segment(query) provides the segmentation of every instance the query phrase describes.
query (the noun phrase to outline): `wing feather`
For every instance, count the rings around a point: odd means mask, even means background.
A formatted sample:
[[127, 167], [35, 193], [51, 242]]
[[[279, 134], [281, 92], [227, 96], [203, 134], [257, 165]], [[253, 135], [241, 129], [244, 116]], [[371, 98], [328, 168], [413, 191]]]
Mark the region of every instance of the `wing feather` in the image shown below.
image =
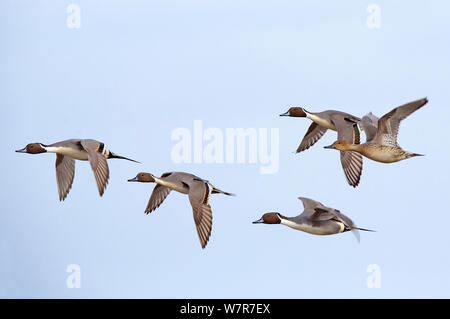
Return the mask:
[[55, 168], [56, 166], [56, 175], [59, 197], [60, 201], [64, 201], [68, 194], [71, 188], [74, 179], [75, 169], [75, 160], [69, 157], [63, 155], [57, 154], [56, 157]]

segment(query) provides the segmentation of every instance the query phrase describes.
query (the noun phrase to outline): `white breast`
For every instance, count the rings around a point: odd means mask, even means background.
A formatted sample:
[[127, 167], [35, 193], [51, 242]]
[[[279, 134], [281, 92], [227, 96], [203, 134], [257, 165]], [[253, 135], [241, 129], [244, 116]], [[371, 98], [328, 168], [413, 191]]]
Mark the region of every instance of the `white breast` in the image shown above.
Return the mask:
[[308, 118], [317, 124], [322, 127], [336, 131], [336, 128], [329, 120], [321, 118], [316, 115], [308, 113], [306, 113]]
[[[281, 224], [282, 224], [291, 228], [305, 232], [316, 235], [327, 235], [334, 234], [334, 232], [330, 232], [330, 229], [318, 227], [316, 227], [306, 224], [298, 224], [293, 222], [289, 220], [286, 220], [281, 218]], [[345, 227], [343, 223], [339, 222], [338, 223], [341, 228], [340, 231], [341, 232], [343, 231]]]
[[322, 233], [320, 230], [320, 228], [315, 227], [304, 224], [298, 224], [293, 222], [289, 220], [281, 219], [281, 224], [297, 230], [303, 231], [309, 233], [318, 235], [322, 235]]
[[84, 160], [84, 161], [88, 160], [88, 156], [87, 152], [83, 150], [79, 150], [69, 147], [46, 147], [47, 152], [55, 153], [58, 154], [66, 156], [79, 160]]
[[185, 194], [187, 194], [189, 193], [187, 189], [183, 187], [183, 186], [181, 183], [177, 182], [171, 182], [163, 180], [164, 179], [155, 178], [155, 181], [156, 183], [169, 188], [172, 190]]

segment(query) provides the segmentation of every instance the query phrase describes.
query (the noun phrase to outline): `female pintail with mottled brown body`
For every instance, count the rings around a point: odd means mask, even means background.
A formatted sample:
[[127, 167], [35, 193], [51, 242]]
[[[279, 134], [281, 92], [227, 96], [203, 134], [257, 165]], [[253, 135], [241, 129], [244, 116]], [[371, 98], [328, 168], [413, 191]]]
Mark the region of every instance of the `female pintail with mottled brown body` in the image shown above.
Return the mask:
[[356, 227], [350, 218], [342, 214], [339, 210], [325, 206], [321, 203], [308, 198], [300, 197], [298, 198], [303, 202], [304, 210], [301, 214], [295, 217], [286, 217], [276, 212], [271, 212], [264, 214], [259, 220], [252, 222], [255, 224], [280, 224], [305, 232], [316, 235], [329, 235], [352, 231], [359, 243], [360, 238], [358, 230], [374, 232], [370, 230]]
[[[376, 121], [377, 118], [373, 116], [370, 118], [371, 113], [367, 116], [366, 120], [361, 122], [362, 127], [366, 134], [366, 143], [357, 145], [351, 144], [344, 140], [338, 140], [331, 145], [324, 148], [335, 149], [342, 151], [352, 151], [357, 152], [372, 160], [384, 163], [391, 163], [400, 161], [409, 158], [417, 156], [424, 156], [421, 154], [413, 153], [403, 150], [398, 144], [397, 140], [400, 122], [417, 110], [423, 106], [428, 102], [427, 98], [423, 98], [400, 106], [394, 109]], [[354, 130], [357, 130], [357, 126], [354, 122]]]
[[208, 181], [191, 174], [182, 172], [170, 172], [162, 174], [159, 178], [149, 173], [141, 172], [135, 178], [127, 180], [130, 182], [156, 183], [156, 185], [152, 193], [145, 211], [146, 215], [158, 208], [172, 190], [189, 195], [189, 200], [193, 210], [193, 215], [198, 235], [202, 248], [205, 248], [210, 237], [212, 226], [212, 213], [209, 201], [211, 194], [215, 194], [219, 193], [231, 196], [235, 195], [216, 188]]
[[49, 152], [50, 153], [56, 153], [56, 176], [60, 202], [63, 201], [67, 196], [72, 185], [75, 171], [75, 160], [89, 161], [94, 175], [100, 196], [104, 195], [103, 194], [109, 179], [109, 169], [106, 159], [115, 159], [113, 158], [123, 159], [139, 163], [137, 161], [115, 154], [106, 148], [103, 143], [90, 139], [71, 139], [47, 145], [40, 143], [30, 143], [25, 148], [15, 151], [20, 153], [37, 154]]
[[[337, 131], [338, 135], [338, 139], [344, 140], [354, 144], [359, 144], [359, 136], [355, 136], [353, 130], [352, 123], [346, 120], [359, 122], [360, 119], [350, 114], [338, 111], [332, 110], [316, 113], [306, 111], [304, 108], [298, 107], [291, 107], [286, 113], [280, 114], [280, 116], [301, 117], [305, 117], [313, 121], [296, 151], [298, 153], [308, 149], [318, 141], [325, 133], [328, 129]], [[362, 156], [356, 152], [344, 151], [340, 153], [341, 164], [345, 175], [349, 185], [356, 187], [359, 183], [363, 165]]]

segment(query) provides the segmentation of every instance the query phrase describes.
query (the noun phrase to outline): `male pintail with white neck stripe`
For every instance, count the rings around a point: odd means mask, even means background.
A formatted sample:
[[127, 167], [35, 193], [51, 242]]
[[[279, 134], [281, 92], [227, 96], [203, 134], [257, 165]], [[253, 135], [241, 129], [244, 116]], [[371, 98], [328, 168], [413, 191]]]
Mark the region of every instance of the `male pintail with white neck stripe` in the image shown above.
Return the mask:
[[[337, 131], [338, 135], [338, 139], [341, 139], [353, 144], [359, 144], [359, 136], [355, 136], [352, 125], [348, 120], [359, 122], [359, 118], [350, 114], [338, 111], [332, 110], [316, 113], [306, 111], [303, 107], [292, 107], [287, 111], [279, 116], [301, 117], [305, 117], [313, 121], [296, 151], [298, 153], [308, 149], [313, 145], [325, 134], [328, 129]], [[342, 151], [340, 155], [341, 163], [346, 178], [349, 185], [355, 187], [359, 184], [363, 163], [362, 156], [356, 152]]]
[[142, 172], [137, 174], [134, 178], [127, 180], [130, 182], [157, 183], [152, 193], [145, 211], [148, 214], [158, 208], [172, 190], [188, 195], [192, 207], [194, 220], [202, 249], [205, 248], [210, 236], [212, 228], [212, 213], [209, 201], [211, 194], [221, 193], [230, 196], [235, 196], [233, 194], [223, 191], [215, 187], [208, 181], [191, 174], [182, 172], [170, 172], [162, 174], [160, 178], [148, 173]]
[[47, 145], [40, 143], [31, 143], [22, 149], [15, 151], [21, 153], [35, 154], [46, 153], [56, 153], [56, 176], [60, 202], [63, 201], [67, 196], [72, 185], [75, 171], [75, 160], [89, 161], [94, 174], [97, 186], [100, 196], [104, 195], [103, 194], [109, 179], [109, 168], [106, 160], [115, 158], [127, 160], [140, 163], [136, 161], [116, 154], [107, 149], [103, 143], [90, 139], [71, 139]]
[[263, 223], [264, 224], [280, 224], [305, 232], [316, 235], [329, 235], [352, 231], [358, 241], [360, 240], [359, 231], [374, 231], [357, 227], [356, 227], [352, 220], [340, 212], [339, 210], [325, 206], [319, 202], [308, 198], [300, 197], [298, 198], [303, 202], [304, 209], [303, 213], [295, 217], [286, 217], [276, 212], [270, 212], [263, 215], [261, 219], [253, 222], [255, 224]]

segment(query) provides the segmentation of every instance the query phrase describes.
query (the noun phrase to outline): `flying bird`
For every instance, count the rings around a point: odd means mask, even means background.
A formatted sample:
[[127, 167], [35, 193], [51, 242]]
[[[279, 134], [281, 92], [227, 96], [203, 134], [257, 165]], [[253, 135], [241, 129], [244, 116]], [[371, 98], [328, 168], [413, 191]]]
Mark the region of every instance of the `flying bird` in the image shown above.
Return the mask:
[[[359, 144], [359, 135], [355, 137], [352, 123], [347, 120], [358, 122], [362, 119], [347, 113], [331, 110], [317, 113], [309, 112], [301, 107], [292, 107], [287, 111], [279, 116], [301, 117], [305, 117], [313, 121], [296, 151], [298, 153], [308, 149], [312, 146], [325, 134], [328, 129], [335, 131], [337, 131], [338, 139], [344, 140], [353, 144]], [[340, 155], [341, 163], [346, 178], [349, 185], [355, 187], [359, 184], [363, 166], [362, 156], [356, 152], [348, 151], [342, 151]]]
[[181, 172], [170, 172], [162, 174], [160, 178], [148, 173], [142, 172], [137, 174], [134, 178], [127, 180], [130, 182], [153, 183], [157, 184], [154, 188], [145, 211], [146, 215], [150, 213], [160, 206], [172, 190], [188, 195], [193, 212], [193, 216], [202, 249], [207, 245], [212, 229], [212, 211], [209, 202], [211, 194], [216, 194], [220, 193], [230, 196], [235, 196], [233, 194], [223, 191], [215, 187], [208, 181], [189, 173]]
[[340, 212], [339, 210], [325, 206], [321, 203], [311, 199], [303, 197], [299, 197], [303, 204], [304, 210], [301, 214], [295, 217], [286, 217], [277, 212], [272, 212], [266, 213], [258, 220], [253, 222], [253, 224], [281, 224], [291, 228], [315, 235], [329, 235], [352, 231], [359, 243], [360, 240], [359, 231], [374, 231], [372, 230], [356, 227], [352, 220]]
[[35, 154], [46, 153], [56, 153], [56, 174], [59, 198], [62, 202], [67, 196], [71, 188], [73, 182], [75, 171], [75, 160], [89, 161], [94, 175], [100, 196], [102, 196], [109, 180], [109, 171], [107, 159], [123, 159], [139, 163], [139, 162], [116, 154], [107, 149], [103, 143], [90, 139], [71, 139], [47, 145], [40, 143], [31, 143], [22, 149], [15, 151], [21, 153]]
[[[387, 163], [391, 163], [417, 156], [423, 156], [422, 154], [414, 153], [403, 150], [399, 145], [397, 141], [400, 122], [417, 110], [423, 106], [428, 102], [427, 98], [423, 98], [403, 105], [395, 108], [383, 116], [376, 123], [376, 117], [371, 118], [367, 117], [365, 121], [361, 121], [360, 125], [366, 133], [366, 143], [356, 145], [345, 140], [339, 139], [331, 145], [324, 148], [333, 149], [343, 151], [350, 151], [357, 152], [368, 158], [378, 162]], [[356, 122], [352, 122], [355, 133], [358, 129]]]

